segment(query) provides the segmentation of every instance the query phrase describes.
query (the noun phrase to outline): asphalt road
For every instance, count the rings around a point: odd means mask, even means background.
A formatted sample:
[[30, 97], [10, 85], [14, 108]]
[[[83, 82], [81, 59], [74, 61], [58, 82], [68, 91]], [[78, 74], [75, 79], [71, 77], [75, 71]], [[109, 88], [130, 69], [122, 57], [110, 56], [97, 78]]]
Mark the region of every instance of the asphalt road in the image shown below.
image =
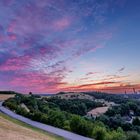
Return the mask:
[[45, 131], [49, 132], [53, 134], [58, 135], [62, 137], [67, 140], [93, 140], [93, 139], [82, 136], [68, 131], [61, 129], [48, 125], [34, 121], [31, 120], [27, 118], [17, 114], [2, 106], [2, 102], [0, 102], [0, 111], [15, 119], [19, 120], [30, 125], [34, 127], [36, 127]]

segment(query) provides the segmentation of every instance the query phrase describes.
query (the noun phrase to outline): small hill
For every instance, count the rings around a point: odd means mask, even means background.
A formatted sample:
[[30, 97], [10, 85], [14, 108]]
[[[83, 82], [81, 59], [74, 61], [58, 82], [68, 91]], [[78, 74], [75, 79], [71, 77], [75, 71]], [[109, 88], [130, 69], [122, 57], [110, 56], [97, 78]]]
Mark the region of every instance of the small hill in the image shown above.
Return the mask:
[[95, 98], [94, 97], [87, 94], [85, 94], [81, 92], [62, 92], [64, 93], [59, 93], [56, 95], [53, 96], [58, 97], [62, 99], [81, 99], [94, 100]]

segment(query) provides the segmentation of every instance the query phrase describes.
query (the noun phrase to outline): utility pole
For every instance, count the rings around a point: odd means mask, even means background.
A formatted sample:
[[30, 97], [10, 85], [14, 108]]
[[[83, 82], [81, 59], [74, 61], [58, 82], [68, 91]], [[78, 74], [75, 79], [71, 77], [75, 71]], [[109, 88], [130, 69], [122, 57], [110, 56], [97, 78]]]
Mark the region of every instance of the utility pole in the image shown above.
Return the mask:
[[134, 94], [138, 94], [137, 93], [135, 89], [134, 87], [133, 90]]
[[127, 93], [125, 89], [125, 91], [125, 96]]

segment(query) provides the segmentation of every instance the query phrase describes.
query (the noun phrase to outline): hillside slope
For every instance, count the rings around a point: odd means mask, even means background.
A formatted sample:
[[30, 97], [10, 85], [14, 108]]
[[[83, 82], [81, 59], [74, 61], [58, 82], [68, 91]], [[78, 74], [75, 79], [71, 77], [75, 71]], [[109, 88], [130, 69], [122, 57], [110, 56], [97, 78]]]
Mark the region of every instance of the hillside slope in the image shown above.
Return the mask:
[[51, 135], [46, 135], [44, 132], [44, 134], [37, 131], [35, 131], [29, 128], [22, 126], [25, 124], [18, 125], [21, 123], [15, 120], [12, 120], [12, 119], [6, 116], [1, 113], [0, 114], [0, 140], [9, 140], [13, 139], [14, 140], [60, 140], [59, 136], [57, 139], [57, 137], [50, 134]]
[[15, 94], [0, 94], [0, 100], [1, 100], [3, 101], [7, 99], [15, 96]]

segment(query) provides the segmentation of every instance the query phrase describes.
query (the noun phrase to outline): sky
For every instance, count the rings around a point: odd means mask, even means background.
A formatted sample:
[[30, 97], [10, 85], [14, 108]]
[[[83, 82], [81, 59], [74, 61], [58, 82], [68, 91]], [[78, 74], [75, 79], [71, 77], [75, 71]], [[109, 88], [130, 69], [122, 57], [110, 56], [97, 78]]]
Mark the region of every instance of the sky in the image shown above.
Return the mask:
[[0, 0], [0, 90], [13, 90], [18, 92], [27, 93], [31, 92], [36, 93], [56, 93], [62, 91], [100, 91], [112, 93], [116, 93], [133, 92], [133, 88], [140, 92], [140, 12], [140, 0], [59, 0]]

